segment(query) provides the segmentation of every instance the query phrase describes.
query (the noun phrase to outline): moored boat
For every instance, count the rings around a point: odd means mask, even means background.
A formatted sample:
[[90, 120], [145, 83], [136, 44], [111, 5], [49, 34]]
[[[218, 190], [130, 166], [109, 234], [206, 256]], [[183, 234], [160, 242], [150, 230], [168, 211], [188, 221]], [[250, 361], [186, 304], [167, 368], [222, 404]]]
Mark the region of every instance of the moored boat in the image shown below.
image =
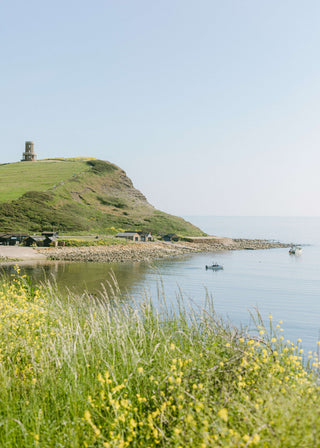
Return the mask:
[[214, 263], [211, 265], [206, 265], [206, 270], [210, 269], [213, 270], [221, 270], [223, 269], [223, 265], [219, 265], [218, 263]]
[[289, 250], [289, 254], [293, 255], [297, 255], [301, 254], [302, 250], [303, 249], [299, 246], [292, 246]]

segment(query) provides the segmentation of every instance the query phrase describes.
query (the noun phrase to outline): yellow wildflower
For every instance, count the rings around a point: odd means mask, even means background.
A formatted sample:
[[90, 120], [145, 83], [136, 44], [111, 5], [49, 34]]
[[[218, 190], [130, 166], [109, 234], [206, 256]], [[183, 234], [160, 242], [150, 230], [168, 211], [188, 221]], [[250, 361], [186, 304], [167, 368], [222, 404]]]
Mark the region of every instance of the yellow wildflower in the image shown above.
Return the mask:
[[220, 418], [224, 421], [227, 422], [228, 420], [228, 410], [225, 408], [223, 408], [219, 410], [217, 414], [219, 418]]
[[252, 438], [252, 443], [255, 444], [259, 443], [260, 439], [260, 436], [258, 434], [254, 434]]

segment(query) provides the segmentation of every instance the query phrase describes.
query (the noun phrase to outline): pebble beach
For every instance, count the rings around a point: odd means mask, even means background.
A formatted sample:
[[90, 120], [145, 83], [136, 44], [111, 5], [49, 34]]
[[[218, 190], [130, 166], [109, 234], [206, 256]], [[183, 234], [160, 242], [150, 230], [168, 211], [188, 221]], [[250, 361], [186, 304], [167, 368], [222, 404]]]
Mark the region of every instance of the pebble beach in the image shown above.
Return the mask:
[[288, 247], [288, 244], [259, 240], [221, 238], [209, 241], [204, 240], [200, 240], [196, 242], [174, 242], [176, 243], [164, 242], [132, 243], [121, 246], [102, 246], [80, 247], [68, 247], [46, 248], [36, 249], [41, 255], [45, 255], [48, 259], [55, 260], [82, 262], [129, 262], [148, 261], [154, 259], [166, 258], [196, 252], [210, 252], [236, 250], [248, 250], [267, 249], [283, 247]]
[[37, 248], [14, 246], [0, 246], [0, 263], [17, 261], [40, 260], [55, 260], [81, 262], [135, 262], [172, 257], [189, 253], [200, 252], [213, 252], [235, 250], [250, 250], [267, 249], [283, 247], [287, 247], [290, 245], [284, 243], [262, 240], [219, 238], [210, 239], [200, 238], [192, 242], [166, 242], [130, 243], [125, 245], [105, 246], [73, 247], [63, 247]]

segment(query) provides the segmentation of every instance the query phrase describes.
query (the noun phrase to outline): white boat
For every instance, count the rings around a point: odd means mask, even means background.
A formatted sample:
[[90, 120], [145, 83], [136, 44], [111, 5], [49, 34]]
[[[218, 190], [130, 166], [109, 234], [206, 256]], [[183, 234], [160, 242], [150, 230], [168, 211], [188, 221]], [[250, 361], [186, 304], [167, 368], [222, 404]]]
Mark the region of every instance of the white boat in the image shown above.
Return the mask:
[[206, 265], [206, 270], [210, 269], [213, 270], [221, 270], [223, 269], [223, 265], [219, 265], [218, 263], [214, 263], [211, 265]]
[[292, 246], [289, 250], [289, 254], [294, 255], [300, 255], [302, 251], [302, 248], [299, 246]]

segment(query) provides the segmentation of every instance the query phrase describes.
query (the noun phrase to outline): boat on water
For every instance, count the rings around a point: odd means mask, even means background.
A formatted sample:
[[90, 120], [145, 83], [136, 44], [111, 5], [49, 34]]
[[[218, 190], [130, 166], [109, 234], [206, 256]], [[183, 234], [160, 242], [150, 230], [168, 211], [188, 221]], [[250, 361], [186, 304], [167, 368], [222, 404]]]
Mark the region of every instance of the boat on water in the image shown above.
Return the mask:
[[207, 271], [209, 269], [214, 270], [221, 270], [223, 269], [223, 265], [219, 265], [218, 263], [214, 263], [211, 265], [206, 265], [205, 267]]
[[291, 246], [291, 248], [289, 250], [289, 254], [294, 255], [300, 255], [302, 251], [302, 248], [299, 246]]

